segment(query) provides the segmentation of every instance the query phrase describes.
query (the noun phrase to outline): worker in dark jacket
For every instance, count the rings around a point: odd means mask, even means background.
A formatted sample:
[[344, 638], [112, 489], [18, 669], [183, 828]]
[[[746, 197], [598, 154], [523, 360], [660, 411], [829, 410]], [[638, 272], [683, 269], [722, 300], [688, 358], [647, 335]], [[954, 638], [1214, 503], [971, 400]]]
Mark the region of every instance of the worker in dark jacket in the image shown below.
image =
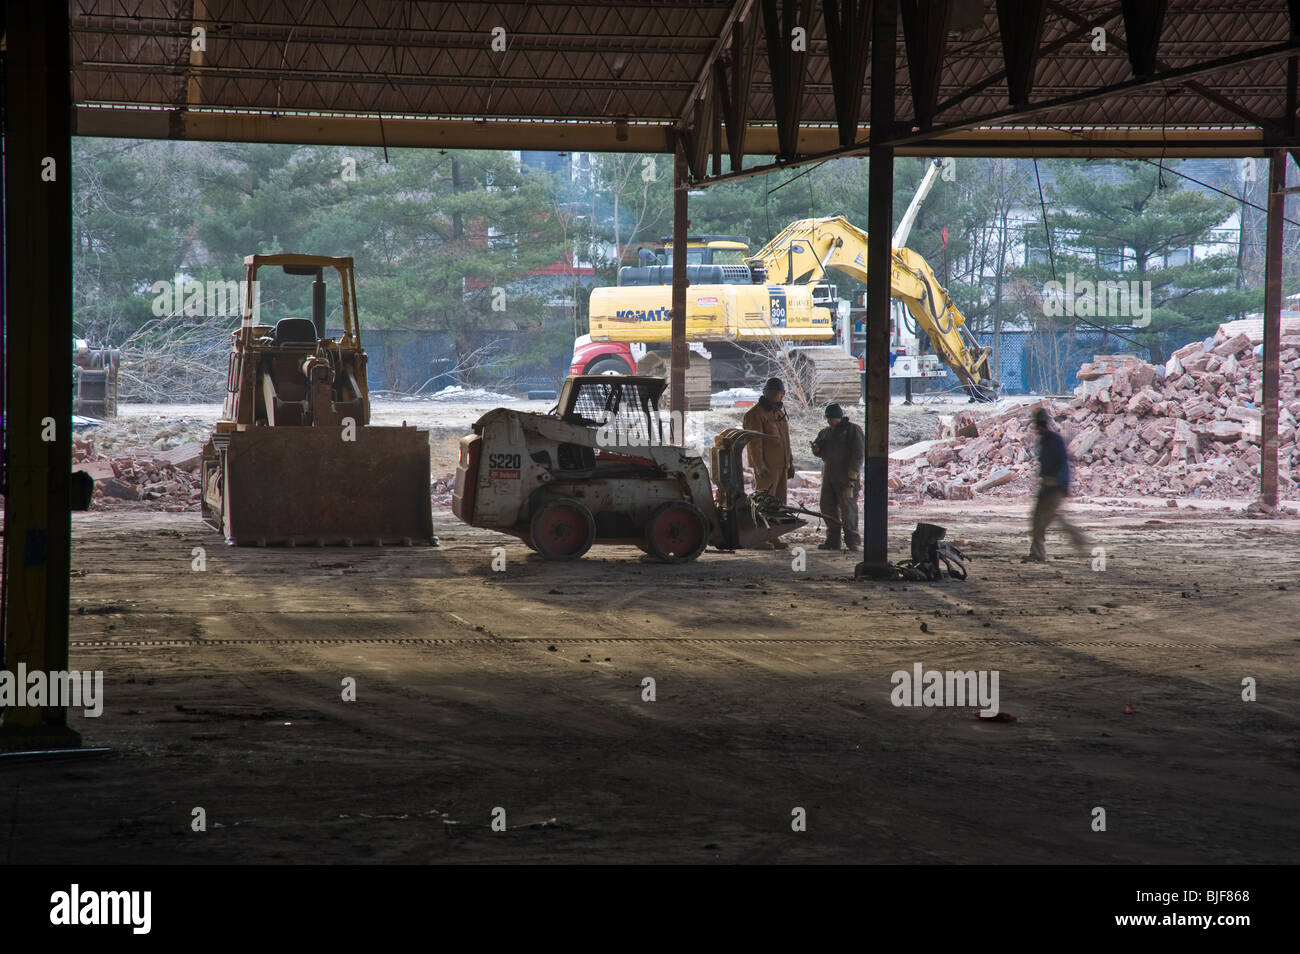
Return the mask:
[[827, 424], [812, 443], [812, 453], [823, 461], [820, 509], [827, 522], [827, 539], [818, 549], [839, 551], [842, 531], [847, 549], [854, 550], [861, 546], [861, 539], [857, 531], [858, 511], [859, 476], [864, 458], [864, 434], [862, 428], [846, 418], [840, 405], [832, 402], [825, 410]]
[[1054, 520], [1058, 521], [1080, 551], [1086, 552], [1087, 538], [1079, 529], [1067, 521], [1061, 512], [1062, 503], [1069, 492], [1070, 470], [1067, 450], [1064, 441], [1058, 433], [1051, 429], [1049, 417], [1045, 409], [1040, 407], [1034, 412], [1033, 425], [1039, 436], [1040, 472], [1040, 485], [1031, 518], [1031, 551], [1023, 562], [1046, 562], [1045, 534], [1048, 527]]

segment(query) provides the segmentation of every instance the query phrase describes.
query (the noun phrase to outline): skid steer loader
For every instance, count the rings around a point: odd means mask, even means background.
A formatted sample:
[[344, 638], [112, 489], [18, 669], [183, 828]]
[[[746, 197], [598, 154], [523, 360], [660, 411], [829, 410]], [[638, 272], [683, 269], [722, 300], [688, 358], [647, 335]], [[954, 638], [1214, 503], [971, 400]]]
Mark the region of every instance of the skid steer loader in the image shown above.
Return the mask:
[[[289, 254], [247, 256], [247, 291], [240, 328], [233, 333], [224, 412], [202, 454], [202, 518], [232, 544], [272, 545], [437, 544], [432, 531], [428, 432], [412, 427], [371, 426], [365, 354], [359, 339], [352, 259]], [[254, 324], [253, 307], [258, 269], [279, 267], [289, 275], [312, 276], [312, 318], [284, 318], [271, 326]], [[326, 270], [334, 271], [340, 280], [343, 332], [338, 341], [325, 337]]]
[[462, 438], [452, 506], [454, 514], [465, 523], [514, 535], [549, 560], [571, 560], [581, 557], [594, 544], [633, 544], [662, 562], [694, 561], [711, 544], [722, 551], [756, 546], [804, 525], [797, 508], [784, 507], [768, 495], [746, 495], [743, 482], [742, 453], [748, 443], [765, 435], [734, 428], [717, 437], [711, 454], [716, 494], [705, 462], [674, 443], [658, 406], [667, 382], [658, 376], [578, 375], [566, 379], [556, 407], [548, 414], [496, 408], [473, 424], [473, 434]]

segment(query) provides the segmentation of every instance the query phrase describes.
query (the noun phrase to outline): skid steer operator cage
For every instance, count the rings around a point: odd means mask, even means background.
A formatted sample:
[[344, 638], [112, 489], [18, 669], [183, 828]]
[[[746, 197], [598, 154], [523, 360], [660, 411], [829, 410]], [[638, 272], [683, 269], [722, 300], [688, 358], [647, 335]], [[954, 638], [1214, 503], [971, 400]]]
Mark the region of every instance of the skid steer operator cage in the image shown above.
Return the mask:
[[659, 411], [659, 400], [665, 388], [665, 379], [651, 376], [581, 375], [567, 378], [559, 403], [560, 417], [567, 422], [601, 427], [600, 442], [603, 446], [665, 446], [672, 443], [672, 429], [665, 427]]

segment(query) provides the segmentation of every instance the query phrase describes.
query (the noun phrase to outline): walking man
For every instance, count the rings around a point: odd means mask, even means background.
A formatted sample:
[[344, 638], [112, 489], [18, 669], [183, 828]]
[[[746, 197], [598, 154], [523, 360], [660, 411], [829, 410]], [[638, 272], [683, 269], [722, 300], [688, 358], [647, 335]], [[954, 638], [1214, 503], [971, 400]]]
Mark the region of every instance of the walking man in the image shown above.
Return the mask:
[[1087, 538], [1079, 529], [1067, 521], [1061, 511], [1062, 504], [1069, 492], [1070, 470], [1066, 446], [1060, 435], [1051, 428], [1047, 411], [1041, 407], [1034, 412], [1033, 425], [1039, 436], [1040, 466], [1040, 485], [1031, 518], [1031, 552], [1021, 562], [1046, 562], [1045, 535], [1048, 526], [1055, 520], [1059, 522], [1079, 551], [1087, 553]]
[[783, 505], [787, 504], [787, 482], [795, 473], [789, 435], [788, 419], [783, 404], [785, 389], [781, 379], [773, 376], [766, 383], [758, 402], [745, 413], [742, 424], [743, 429], [764, 433], [766, 439], [750, 441], [746, 450], [754, 475], [756, 492], [767, 491]]
[[822, 460], [822, 481], [819, 505], [827, 525], [827, 539], [818, 549], [840, 551], [842, 530], [847, 549], [855, 550], [861, 547], [861, 539], [858, 533], [858, 498], [860, 486], [859, 475], [864, 457], [864, 434], [862, 428], [846, 418], [839, 403], [831, 403], [825, 409], [827, 424], [812, 443], [812, 453]]

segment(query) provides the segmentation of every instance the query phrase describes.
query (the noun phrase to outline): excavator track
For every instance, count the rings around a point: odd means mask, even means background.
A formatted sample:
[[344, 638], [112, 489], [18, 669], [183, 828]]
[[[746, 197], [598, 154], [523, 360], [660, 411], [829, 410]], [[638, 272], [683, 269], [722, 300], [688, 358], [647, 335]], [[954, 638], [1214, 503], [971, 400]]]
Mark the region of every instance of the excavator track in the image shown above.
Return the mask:
[[[691, 351], [685, 379], [686, 398], [689, 410], [708, 410], [711, 406], [711, 368], [708, 360]], [[664, 352], [650, 351], [638, 362], [637, 374], [651, 375], [668, 379], [670, 368], [670, 354]]]
[[791, 349], [791, 355], [801, 379], [801, 383], [806, 393], [811, 392], [812, 399], [816, 404], [840, 403], [857, 404], [861, 399], [861, 373], [858, 360], [845, 352], [837, 345], [799, 347]]

